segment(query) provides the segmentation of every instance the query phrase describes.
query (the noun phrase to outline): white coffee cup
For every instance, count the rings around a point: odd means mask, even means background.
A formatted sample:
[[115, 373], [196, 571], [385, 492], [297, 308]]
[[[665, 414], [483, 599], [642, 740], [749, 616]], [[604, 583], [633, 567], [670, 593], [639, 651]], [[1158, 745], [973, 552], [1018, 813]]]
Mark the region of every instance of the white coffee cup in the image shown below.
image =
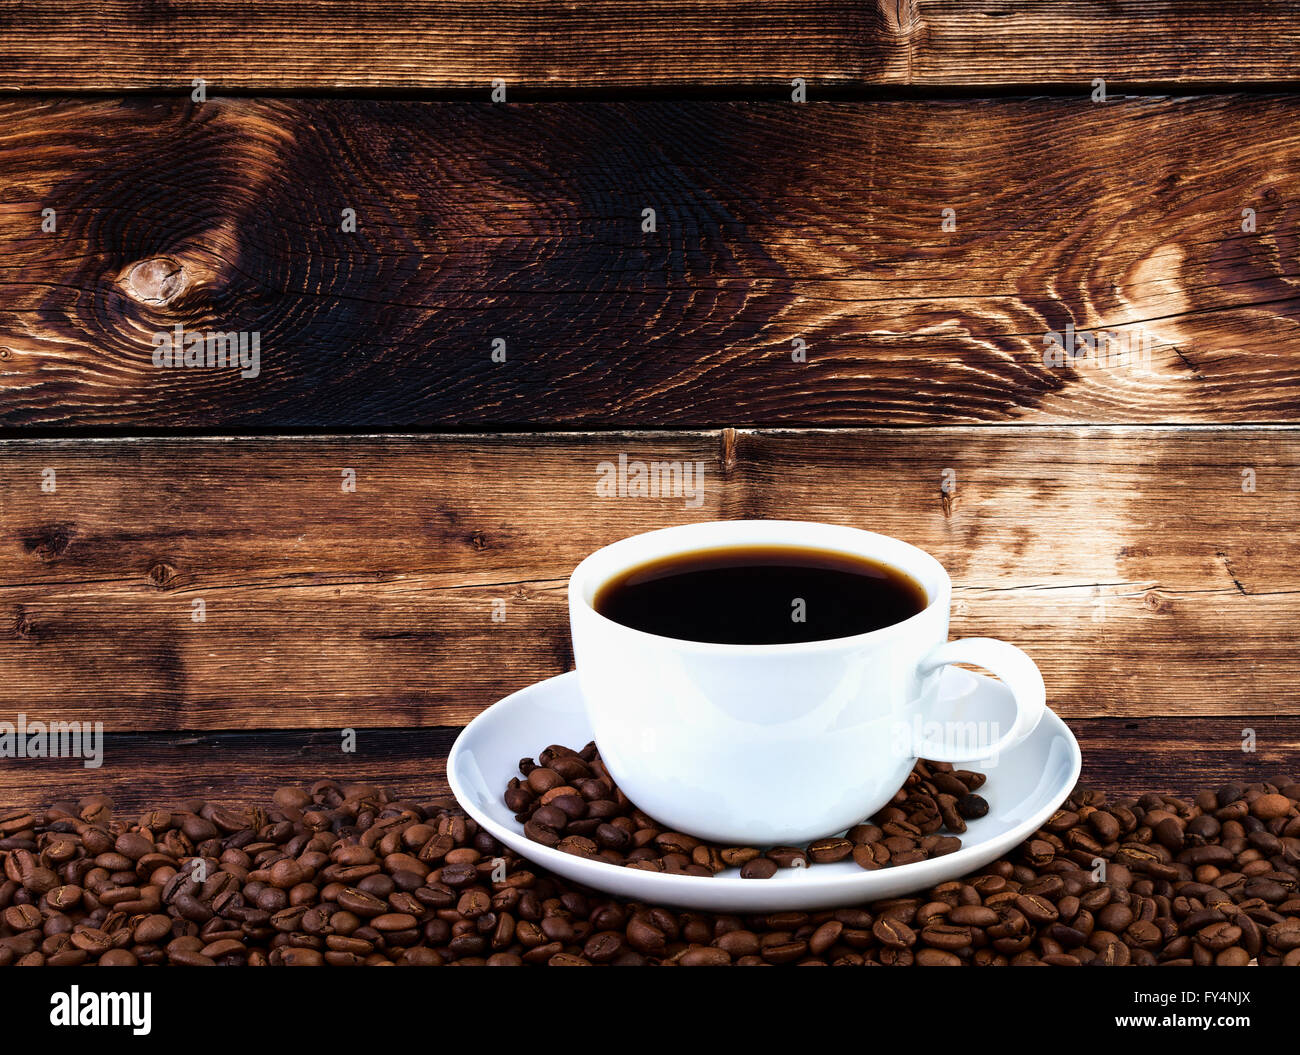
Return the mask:
[[[688, 524], [626, 538], [592, 553], [573, 571], [567, 592], [578, 681], [597, 744], [614, 780], [639, 808], [673, 830], [731, 845], [797, 844], [841, 832], [879, 810], [902, 785], [918, 757], [958, 763], [993, 757], [1029, 736], [1045, 709], [1042, 675], [1027, 654], [1011, 644], [982, 637], [948, 642], [952, 580], [935, 558], [906, 542], [856, 528], [798, 521], [720, 521]], [[928, 604], [913, 617], [873, 632], [815, 642], [766, 645], [718, 644], [667, 638], [620, 625], [594, 610], [598, 588], [627, 570], [670, 555], [753, 545], [819, 548], [867, 558], [904, 572], [924, 588]], [[972, 741], [970, 728], [988, 728], [979, 715], [963, 714], [959, 731], [934, 719], [940, 671], [953, 662], [978, 665], [1001, 679], [1013, 694], [1017, 711], [1011, 728]]]

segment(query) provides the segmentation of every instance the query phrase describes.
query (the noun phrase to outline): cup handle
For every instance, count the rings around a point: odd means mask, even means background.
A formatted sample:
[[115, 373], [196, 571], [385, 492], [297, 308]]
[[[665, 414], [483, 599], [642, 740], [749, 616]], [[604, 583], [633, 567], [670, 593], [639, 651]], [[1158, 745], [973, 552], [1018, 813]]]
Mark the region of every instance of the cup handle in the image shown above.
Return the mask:
[[931, 651], [920, 663], [919, 670], [922, 675], [929, 674], [948, 664], [967, 663], [982, 667], [1000, 679], [1012, 693], [1016, 706], [1016, 717], [1011, 729], [991, 745], [977, 745], [975, 750], [963, 752], [930, 737], [924, 737], [913, 745], [913, 754], [919, 758], [948, 762], [971, 761], [996, 755], [1020, 743], [1034, 730], [1045, 709], [1045, 685], [1040, 671], [1034, 662], [1023, 650], [1009, 643], [989, 638], [965, 638], [943, 644]]

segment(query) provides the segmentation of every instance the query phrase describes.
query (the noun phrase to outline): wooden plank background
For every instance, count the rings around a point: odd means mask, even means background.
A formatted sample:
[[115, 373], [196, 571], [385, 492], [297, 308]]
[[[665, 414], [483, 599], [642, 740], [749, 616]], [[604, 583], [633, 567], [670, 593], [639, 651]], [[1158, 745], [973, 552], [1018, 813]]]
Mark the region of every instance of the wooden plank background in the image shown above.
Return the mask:
[[[814, 426], [1011, 422], [1284, 422], [1300, 408], [1300, 302], [1294, 251], [1300, 240], [1300, 105], [1293, 95], [1090, 101], [1085, 99], [811, 104], [592, 102], [505, 106], [340, 100], [9, 100], [0, 109], [0, 427], [251, 429]], [[262, 372], [155, 368], [153, 335], [180, 324], [189, 330], [259, 332]], [[1071, 326], [1147, 344], [1142, 364], [1044, 365], [1045, 335]], [[342, 232], [344, 208], [356, 210], [357, 232]], [[656, 210], [656, 232], [641, 231], [644, 208]], [[506, 362], [491, 360], [495, 338], [506, 341]], [[956, 231], [942, 231], [943, 209], [954, 210]], [[794, 361], [794, 340], [805, 341], [807, 362]]]
[[[1300, 778], [1297, 521], [1300, 468], [1299, 4], [1277, 0], [1227, 7], [1186, 0], [985, 0], [544, 2], [275, 0], [252, 7], [209, 0], [108, 0], [98, 5], [10, 5], [1, 12], [0, 177], [0, 719], [102, 719], [110, 732], [105, 764], [0, 760], [0, 805], [34, 805], [107, 789], [130, 809], [201, 795], [243, 804], [321, 774], [382, 783], [414, 798], [448, 801], [442, 760], [461, 725], [500, 695], [571, 666], [563, 592], [572, 565], [598, 545], [640, 530], [704, 518], [788, 517], [857, 524], [915, 541], [947, 563], [957, 584], [952, 632], [1014, 639], [1040, 660], [1053, 704], [1082, 739], [1086, 779], [1114, 792], [1193, 791], [1234, 778]], [[153, 367], [151, 335], [173, 328], [260, 333], [261, 375]], [[703, 463], [703, 500], [598, 498], [597, 466], [618, 457]], [[1044, 335], [1067, 326], [1149, 341], [1147, 363], [1044, 365]], [[357, 753], [339, 752], [341, 727], [359, 729]], [[794, 77], [806, 79], [810, 102], [789, 101]], [[487, 101], [499, 76], [511, 102]]]
[[[7, 441], [3, 456], [0, 571], [0, 708], [49, 719], [102, 720], [110, 730], [459, 726], [500, 695], [571, 667], [563, 592], [568, 571], [589, 551], [626, 534], [690, 520], [739, 517], [804, 518], [859, 525], [906, 538], [936, 553], [956, 578], [954, 635], [1012, 635], [1042, 664], [1056, 710], [1071, 719], [1220, 716], [1228, 699], [1234, 712], [1290, 721], [1300, 669], [1292, 632], [1300, 580], [1294, 512], [1300, 487], [1299, 428], [999, 428], [811, 432], [499, 435], [359, 438]], [[697, 508], [688, 496], [613, 499], [596, 494], [600, 464], [619, 459], [700, 463], [706, 482]], [[356, 492], [342, 491], [344, 468], [356, 473]], [[506, 622], [492, 621], [496, 600], [506, 601]], [[202, 624], [192, 621], [196, 598], [206, 605]], [[40, 489], [52, 467], [57, 491]]]
[[0, 23], [0, 89], [187, 89], [193, 77], [204, 77], [220, 88], [269, 91], [480, 89], [485, 93], [492, 78], [535, 89], [590, 89], [761, 87], [786, 89], [794, 76], [824, 87], [1079, 84], [1102, 76], [1119, 83], [1207, 84], [1296, 81], [1300, 15], [1284, 0], [1216, 5], [1194, 0], [1037, 0], [1010, 4], [1002, 0], [666, 0], [370, 0], [342, 3], [325, 0], [271, 0], [246, 7], [218, 0], [101, 0], [93, 5], [14, 5]]

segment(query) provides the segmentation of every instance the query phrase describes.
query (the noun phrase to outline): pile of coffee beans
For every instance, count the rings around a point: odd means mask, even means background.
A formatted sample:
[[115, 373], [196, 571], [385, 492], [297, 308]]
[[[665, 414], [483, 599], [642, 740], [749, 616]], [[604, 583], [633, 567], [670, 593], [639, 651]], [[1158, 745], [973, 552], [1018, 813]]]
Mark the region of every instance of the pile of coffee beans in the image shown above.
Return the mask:
[[197, 799], [129, 818], [116, 816], [108, 798], [93, 797], [36, 811], [0, 811], [0, 965], [243, 964], [734, 965], [1300, 964], [1300, 783], [1235, 783], [1188, 798], [1152, 794], [1114, 801], [1079, 788], [1033, 837], [981, 872], [904, 897], [824, 911], [736, 915], [684, 911], [614, 899], [561, 880], [509, 853], [465, 816], [436, 804], [394, 799], [376, 787], [320, 780], [306, 788], [282, 788], [267, 809], [229, 809]]
[[560, 745], [550, 745], [538, 757], [521, 759], [518, 778], [511, 778], [503, 798], [530, 840], [575, 855], [635, 869], [707, 877], [737, 866], [742, 879], [771, 878], [779, 869], [850, 860], [867, 870], [903, 865], [951, 853], [962, 847], [958, 834], [966, 831], [966, 822], [986, 815], [989, 804], [975, 792], [986, 782], [983, 773], [955, 769], [949, 764], [919, 760], [903, 787], [878, 814], [852, 828], [842, 837], [823, 838], [805, 847], [756, 848], [713, 844], [665, 828], [630, 802], [611, 777], [592, 742], [579, 751]]

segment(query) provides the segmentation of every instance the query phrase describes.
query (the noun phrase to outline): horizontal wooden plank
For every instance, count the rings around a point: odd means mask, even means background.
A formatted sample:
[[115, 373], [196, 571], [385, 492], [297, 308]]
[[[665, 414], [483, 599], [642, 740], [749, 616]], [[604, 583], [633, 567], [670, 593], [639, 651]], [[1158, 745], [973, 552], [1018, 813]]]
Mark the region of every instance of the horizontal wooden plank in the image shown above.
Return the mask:
[[0, 767], [0, 804], [10, 808], [46, 807], [57, 801], [72, 801], [89, 794], [110, 794], [123, 815], [154, 806], [172, 806], [195, 796], [242, 806], [267, 805], [276, 788], [329, 778], [358, 783], [373, 783], [416, 801], [455, 804], [446, 780], [446, 760], [458, 728], [359, 728], [344, 752], [342, 736], [334, 731], [274, 730], [247, 732], [110, 734], [105, 738], [99, 767], [87, 768], [83, 758], [5, 760]]
[[[99, 717], [113, 730], [461, 724], [504, 693], [571, 667], [564, 582], [582, 556], [619, 537], [676, 523], [723, 518], [809, 519], [863, 526], [913, 541], [945, 562], [956, 582], [953, 634], [1007, 637], [1031, 651], [1044, 669], [1052, 705], [1068, 717], [1294, 713], [1300, 670], [1294, 632], [1300, 607], [1296, 514], [1300, 477], [1300, 428], [1001, 427], [935, 429], [246, 439], [12, 440], [0, 444], [0, 714], [22, 711], [42, 719]], [[690, 467], [702, 484], [650, 497], [605, 497], [597, 486], [620, 473], [620, 462]]]
[[1101, 4], [1079, 0], [1034, 0], [1012, 6], [993, 0], [773, 0], [755, 5], [726, 0], [580, 0], [566, 3], [513, 0], [366, 0], [346, 6], [294, 0], [259, 3], [253, 9], [216, 0], [171, 0], [164, 9], [140, 0], [104, 0], [93, 5], [17, 6], [5, 13], [0, 49], [0, 89], [124, 89], [185, 87], [198, 75], [225, 89], [484, 89], [497, 76], [516, 86], [596, 90], [631, 87], [780, 86], [801, 75], [814, 85], [987, 85], [1084, 82], [1101, 75], [1125, 83], [1161, 82], [1286, 81], [1297, 79], [1293, 56], [1300, 41], [1300, 14], [1285, 0], [1260, 0], [1228, 6], [1185, 0], [1123, 0]]
[[909, 46], [906, 82], [921, 85], [976, 85], [1090, 82], [1098, 76], [1114, 83], [1209, 84], [1229, 82], [1294, 82], [1300, 69], [1294, 59], [1300, 39], [1300, 10], [1286, 0], [1266, 0], [1236, 5], [1213, 5], [1183, 0], [1032, 0], [1011, 5], [998, 0], [904, 0], [896, 6], [910, 17], [902, 24]]
[[[0, 103], [0, 427], [185, 428], [683, 427], [1041, 422], [1284, 422], [1300, 417], [1300, 310], [1292, 248], [1300, 234], [1290, 192], [1300, 178], [1300, 95], [1089, 101], [1084, 98], [855, 104], [609, 103], [504, 106], [332, 100], [16, 99]], [[190, 336], [247, 335], [247, 369], [155, 365], [156, 345], [179, 326]], [[1103, 345], [1069, 364], [1051, 358], [1071, 325]]]
[[273, 0], [250, 9], [216, 0], [172, 0], [164, 12], [139, 0], [106, 0], [91, 7], [8, 13], [0, 56], [0, 87], [30, 89], [185, 88], [195, 76], [207, 78], [216, 90], [481, 89], [485, 98], [495, 77], [514, 87], [611, 89], [632, 87], [729, 86], [782, 83], [800, 75], [828, 85], [906, 79], [906, 30], [881, 10], [892, 5], [836, 0], [770, 0], [758, 6], [729, 0], [415, 0], [363, 0], [344, 7], [307, 0]]
[[1253, 715], [1217, 718], [1172, 715], [1150, 719], [1083, 719], [1069, 722], [1080, 743], [1083, 761], [1080, 783], [1114, 794], [1140, 795], [1149, 792], [1189, 795], [1230, 782], [1270, 781], [1282, 785], [1300, 776], [1300, 719], [1286, 715]]
[[[266, 805], [277, 786], [308, 784], [322, 778], [379, 785], [406, 799], [449, 805], [455, 803], [445, 779], [445, 760], [458, 728], [359, 728], [347, 753], [337, 731], [282, 730], [119, 734], [107, 736], [99, 768], [86, 768], [82, 759], [27, 759], [0, 764], [0, 808], [38, 808], [92, 794], [111, 794], [119, 813], [128, 817], [148, 807], [170, 807], [194, 797], [241, 806]], [[1292, 783], [1300, 773], [1300, 720], [1293, 716], [1259, 715], [1230, 718], [1173, 716], [1147, 719], [1074, 719], [1070, 724], [1080, 742], [1085, 764], [1080, 782], [1118, 796], [1157, 792], [1189, 795], [1234, 780]], [[1254, 751], [1243, 752], [1243, 729], [1254, 730]]]

